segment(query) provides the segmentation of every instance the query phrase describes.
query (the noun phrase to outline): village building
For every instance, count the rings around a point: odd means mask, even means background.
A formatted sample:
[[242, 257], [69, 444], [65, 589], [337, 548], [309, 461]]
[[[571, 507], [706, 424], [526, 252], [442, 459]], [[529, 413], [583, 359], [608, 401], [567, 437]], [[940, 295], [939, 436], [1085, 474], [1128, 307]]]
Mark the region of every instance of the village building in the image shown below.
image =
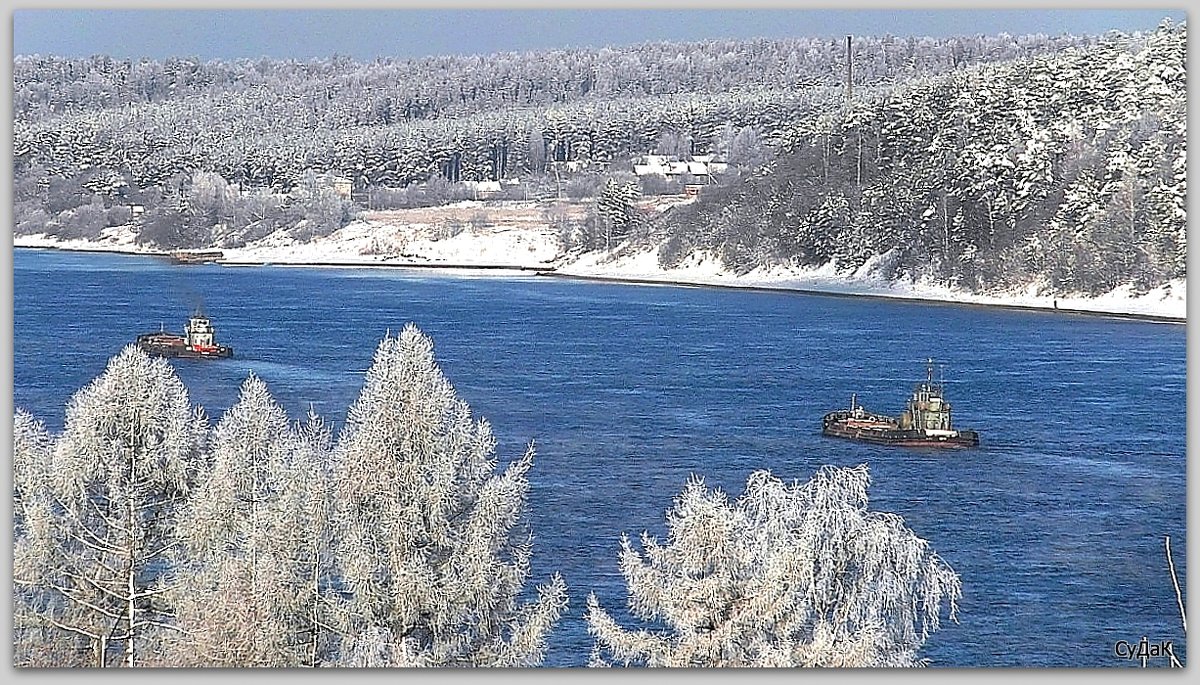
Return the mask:
[[330, 180], [330, 184], [334, 191], [340, 196], [346, 199], [350, 199], [353, 189], [353, 183], [351, 179], [343, 176], [333, 176]]
[[693, 156], [688, 160], [680, 160], [676, 158], [663, 155], [648, 154], [635, 159], [633, 163], [634, 172], [636, 176], [657, 175], [671, 179], [689, 175], [706, 183], [710, 181], [714, 174], [724, 173], [728, 167], [726, 163], [717, 161], [714, 155]]

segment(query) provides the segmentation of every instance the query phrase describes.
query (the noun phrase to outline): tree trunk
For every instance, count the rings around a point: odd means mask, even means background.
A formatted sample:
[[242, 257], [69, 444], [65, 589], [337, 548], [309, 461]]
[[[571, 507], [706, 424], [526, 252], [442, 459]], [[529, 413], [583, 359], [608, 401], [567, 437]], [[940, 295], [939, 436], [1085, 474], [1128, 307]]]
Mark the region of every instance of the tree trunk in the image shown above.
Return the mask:
[[[126, 666], [130, 668], [135, 667], [135, 624], [136, 614], [135, 603], [136, 581], [136, 567], [135, 560], [136, 552], [134, 535], [136, 514], [134, 503], [133, 493], [129, 491], [127, 504], [126, 525], [127, 555], [128, 553], [126, 599], [127, 607]], [[128, 475], [129, 479], [128, 487], [132, 491], [136, 480], [135, 455], [137, 440], [131, 429], [131, 444], [128, 462], [129, 471]]]
[[860, 129], [856, 134], [857, 146], [857, 164], [856, 185], [861, 188], [862, 168], [862, 133]]

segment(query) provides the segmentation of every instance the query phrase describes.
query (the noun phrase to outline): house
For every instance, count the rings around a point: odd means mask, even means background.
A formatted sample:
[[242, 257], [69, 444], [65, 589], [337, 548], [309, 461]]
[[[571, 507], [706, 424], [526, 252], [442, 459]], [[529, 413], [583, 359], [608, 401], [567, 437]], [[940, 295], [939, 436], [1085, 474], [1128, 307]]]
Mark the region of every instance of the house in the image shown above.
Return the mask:
[[706, 181], [714, 174], [725, 172], [728, 165], [722, 162], [717, 162], [714, 155], [705, 155], [693, 156], [687, 161], [661, 155], [645, 155], [634, 160], [634, 173], [639, 176], [654, 174], [670, 178], [682, 176], [686, 174]]
[[473, 189], [475, 199], [487, 199], [501, 194], [502, 190], [502, 185], [500, 181], [467, 181], [462, 182]]
[[350, 199], [353, 188], [353, 183], [351, 179], [343, 176], [333, 176], [330, 180], [330, 185], [338, 195], [346, 199]]

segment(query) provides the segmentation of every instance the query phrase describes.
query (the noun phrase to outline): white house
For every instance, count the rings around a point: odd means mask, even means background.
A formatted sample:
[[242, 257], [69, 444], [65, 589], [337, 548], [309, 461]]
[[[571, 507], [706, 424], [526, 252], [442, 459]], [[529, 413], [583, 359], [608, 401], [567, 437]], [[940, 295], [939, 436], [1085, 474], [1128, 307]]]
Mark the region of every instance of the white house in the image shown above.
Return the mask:
[[485, 199], [502, 193], [502, 185], [500, 181], [471, 181], [469, 180], [462, 183], [472, 188], [474, 192], [475, 199]]
[[694, 156], [688, 161], [682, 161], [662, 155], [645, 155], [634, 160], [634, 173], [639, 176], [654, 174], [666, 177], [675, 177], [689, 174], [694, 177], [707, 178], [713, 174], [724, 173], [727, 169], [728, 164], [714, 161], [715, 155], [704, 155]]
[[344, 198], [350, 199], [353, 187], [353, 183], [351, 179], [343, 176], [332, 176], [330, 179], [330, 185], [338, 195]]

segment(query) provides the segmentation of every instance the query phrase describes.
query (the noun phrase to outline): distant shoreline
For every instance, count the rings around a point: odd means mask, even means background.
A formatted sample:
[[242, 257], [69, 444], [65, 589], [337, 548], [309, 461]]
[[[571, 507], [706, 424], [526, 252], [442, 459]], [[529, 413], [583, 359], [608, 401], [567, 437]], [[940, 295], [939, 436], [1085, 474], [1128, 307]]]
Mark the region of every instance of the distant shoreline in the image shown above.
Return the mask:
[[76, 252], [85, 253], [97, 253], [116, 254], [134, 256], [167, 257], [171, 256], [169, 252], [132, 250], [113, 248], [91, 248], [64, 246], [46, 245], [18, 245], [14, 244], [12, 249], [50, 250]]
[[219, 259], [212, 262], [218, 265], [236, 267], [270, 266], [275, 267], [322, 267], [349, 268], [440, 269], [460, 271], [465, 270], [511, 271], [520, 272], [553, 272], [556, 267], [548, 266], [501, 265], [495, 264], [449, 264], [431, 263], [347, 262], [279, 262], [255, 260], [229, 260]]
[[[234, 259], [213, 261], [217, 265], [235, 267], [271, 266], [276, 267], [368, 268], [469, 271], [473, 270], [530, 274], [540, 277], [618, 284], [717, 289], [852, 298], [864, 298], [918, 304], [929, 304], [941, 306], [961, 306], [1059, 314], [1185, 325], [1187, 318], [1154, 314], [1104, 311], [1070, 308], [1055, 308], [1042, 306], [968, 301], [939, 298], [902, 296], [879, 293], [850, 292], [779, 286], [699, 282], [679, 280], [563, 273], [548, 265], [534, 266], [483, 264], [479, 265], [463, 264], [361, 262], [280, 262]], [[170, 257], [170, 252], [135, 251], [104, 248], [88, 248], [42, 245], [14, 245], [14, 249], [39, 249], [157, 257]]]
[[1048, 307], [999, 303], [994, 303], [870, 293], [834, 291], [777, 286], [725, 284], [652, 279], [584, 275], [556, 272], [538, 273], [537, 275], [562, 279], [625, 284], [736, 290], [849, 298], [865, 298], [919, 304], [927, 304], [943, 306], [962, 306], [1035, 312], [1076, 315], [1178, 324], [1186, 324], [1188, 319], [1163, 315]]

